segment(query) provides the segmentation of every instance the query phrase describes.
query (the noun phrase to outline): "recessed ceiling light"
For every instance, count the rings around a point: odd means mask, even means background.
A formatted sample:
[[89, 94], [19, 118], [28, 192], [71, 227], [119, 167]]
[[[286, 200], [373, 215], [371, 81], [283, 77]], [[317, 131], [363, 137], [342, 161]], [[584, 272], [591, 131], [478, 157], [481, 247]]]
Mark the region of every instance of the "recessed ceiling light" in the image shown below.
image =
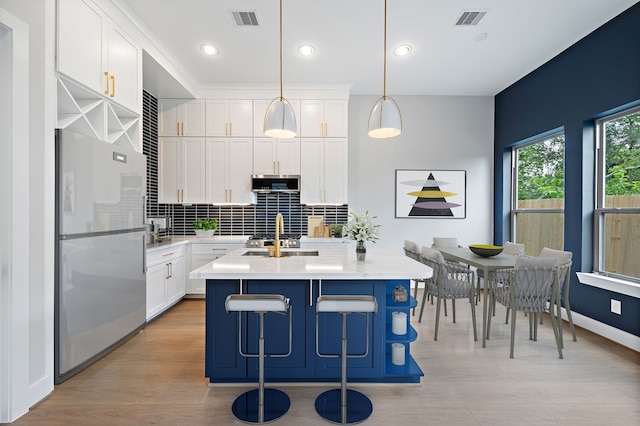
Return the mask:
[[487, 33], [480, 33], [475, 36], [474, 40], [479, 42], [480, 41], [485, 41], [483, 40], [487, 39], [488, 35]]
[[314, 54], [315, 53], [315, 49], [313, 46], [309, 45], [302, 45], [298, 47], [298, 53], [302, 56], [310, 56]]
[[218, 54], [219, 53], [218, 49], [211, 45], [202, 45], [201, 47], [201, 51], [206, 55], [210, 56], [214, 56]]
[[393, 51], [394, 55], [399, 56], [404, 56], [408, 55], [411, 51], [411, 46], [407, 45], [403, 45], [396, 47]]

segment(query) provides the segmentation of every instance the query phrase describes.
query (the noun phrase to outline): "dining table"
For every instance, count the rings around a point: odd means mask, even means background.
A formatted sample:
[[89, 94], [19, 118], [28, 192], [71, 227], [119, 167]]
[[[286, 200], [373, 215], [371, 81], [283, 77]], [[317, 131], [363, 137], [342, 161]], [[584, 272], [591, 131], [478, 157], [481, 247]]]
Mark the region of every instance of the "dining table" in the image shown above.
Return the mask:
[[483, 270], [484, 275], [483, 284], [483, 319], [482, 348], [486, 347], [488, 317], [489, 313], [488, 305], [489, 291], [489, 274], [493, 271], [500, 269], [506, 269], [515, 267], [516, 256], [501, 253], [497, 255], [489, 257], [480, 256], [474, 253], [467, 247], [459, 247], [439, 247], [437, 248], [446, 260], [457, 261], [474, 267]]

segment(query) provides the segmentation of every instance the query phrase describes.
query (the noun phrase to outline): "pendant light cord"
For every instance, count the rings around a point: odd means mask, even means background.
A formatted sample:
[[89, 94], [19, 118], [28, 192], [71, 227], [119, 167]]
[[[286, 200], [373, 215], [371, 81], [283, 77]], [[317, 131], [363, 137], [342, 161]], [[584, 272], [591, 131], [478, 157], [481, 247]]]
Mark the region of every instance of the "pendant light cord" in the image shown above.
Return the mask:
[[280, 43], [279, 47], [280, 51], [279, 63], [280, 69], [280, 101], [283, 101], [283, 85], [282, 83], [283, 79], [282, 66], [283, 62], [282, 47], [282, 0], [280, 0]]
[[387, 99], [386, 98], [386, 70], [387, 66], [386, 63], [387, 41], [387, 0], [384, 0], [384, 53], [383, 58], [384, 56], [384, 61], [383, 86], [383, 100]]

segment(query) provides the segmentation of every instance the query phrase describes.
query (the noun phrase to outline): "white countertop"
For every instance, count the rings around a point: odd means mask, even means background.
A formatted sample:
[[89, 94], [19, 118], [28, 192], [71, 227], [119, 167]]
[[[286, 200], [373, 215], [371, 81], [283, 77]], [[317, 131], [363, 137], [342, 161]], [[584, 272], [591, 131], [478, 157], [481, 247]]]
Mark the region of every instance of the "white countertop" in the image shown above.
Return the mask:
[[[366, 263], [357, 263], [355, 249], [347, 243], [344, 248], [318, 249], [319, 256], [299, 256], [275, 258], [255, 256], [243, 256], [244, 252], [257, 250], [244, 248], [236, 250], [209, 263], [189, 273], [189, 278], [194, 279], [279, 279], [283, 280], [296, 279], [349, 279], [353, 280], [364, 279], [401, 279], [428, 278], [432, 276], [432, 268], [407, 257], [402, 253], [391, 252], [367, 246]], [[283, 249], [283, 251], [308, 251], [308, 249]]]
[[188, 244], [237, 244], [244, 245], [249, 237], [247, 236], [216, 236], [209, 238], [199, 238], [195, 236], [170, 236], [166, 237], [163, 237], [161, 242], [151, 244], [147, 244], [147, 252], [149, 253], [159, 249], [168, 248], [172, 246], [176, 246]]

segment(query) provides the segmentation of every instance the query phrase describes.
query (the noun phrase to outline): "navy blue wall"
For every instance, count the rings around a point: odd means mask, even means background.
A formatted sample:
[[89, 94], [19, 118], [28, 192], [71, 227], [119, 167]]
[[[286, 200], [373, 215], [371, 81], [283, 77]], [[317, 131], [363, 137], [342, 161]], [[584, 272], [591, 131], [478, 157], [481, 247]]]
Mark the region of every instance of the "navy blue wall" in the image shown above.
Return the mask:
[[[509, 162], [505, 161], [512, 147], [555, 130], [565, 130], [565, 249], [574, 252], [570, 299], [572, 310], [640, 337], [640, 300], [581, 284], [577, 280], [575, 271], [592, 272], [592, 239], [594, 196], [593, 180], [594, 158], [593, 123], [595, 119], [640, 103], [640, 2], [607, 23], [565, 51], [497, 95], [495, 101], [495, 244], [509, 239], [509, 189], [510, 179]], [[622, 301], [623, 310], [621, 316], [610, 312], [610, 298]]]

